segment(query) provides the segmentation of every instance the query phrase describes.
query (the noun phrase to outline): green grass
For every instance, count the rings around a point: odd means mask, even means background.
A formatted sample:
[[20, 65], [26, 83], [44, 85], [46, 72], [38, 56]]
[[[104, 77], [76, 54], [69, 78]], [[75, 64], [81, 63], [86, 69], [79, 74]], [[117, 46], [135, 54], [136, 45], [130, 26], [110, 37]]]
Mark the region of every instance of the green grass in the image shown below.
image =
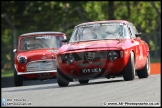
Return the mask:
[[151, 63], [161, 62], [161, 58], [151, 58], [150, 61], [151, 59]]
[[5, 71], [1, 71], [1, 78], [6, 77], [13, 77], [14, 73], [13, 70], [3, 70]]

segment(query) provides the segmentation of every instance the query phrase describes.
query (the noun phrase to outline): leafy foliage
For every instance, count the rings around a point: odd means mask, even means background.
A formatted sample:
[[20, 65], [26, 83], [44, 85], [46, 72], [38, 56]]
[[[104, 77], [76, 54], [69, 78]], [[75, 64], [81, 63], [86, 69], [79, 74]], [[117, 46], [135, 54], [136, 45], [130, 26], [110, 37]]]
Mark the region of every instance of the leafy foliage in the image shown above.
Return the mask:
[[[17, 30], [17, 37], [23, 33], [39, 31], [58, 31], [66, 33], [69, 39], [73, 29], [77, 24], [84, 22], [103, 20], [115, 19], [119, 19], [128, 20], [133, 23], [134, 23], [137, 28], [140, 32], [144, 33], [143, 37], [150, 44], [151, 50], [159, 50], [160, 48], [159, 41], [161, 37], [161, 34], [157, 33], [156, 38], [157, 36], [156, 40], [157, 41], [153, 40], [153, 35], [145, 35], [154, 32], [159, 32], [161, 29], [161, 16], [159, 16], [157, 12], [153, 6], [150, 1], [77, 1], [79, 2], [73, 1], [2, 1], [1, 4], [1, 41], [3, 54], [1, 56], [3, 62], [1, 65], [7, 62], [6, 54], [12, 56], [13, 36], [13, 31], [9, 24], [6, 21], [4, 14], [6, 13], [11, 21], [13, 25]], [[159, 13], [161, 14], [161, 1], [153, 1]], [[10, 50], [6, 50], [6, 48], [10, 48]]]

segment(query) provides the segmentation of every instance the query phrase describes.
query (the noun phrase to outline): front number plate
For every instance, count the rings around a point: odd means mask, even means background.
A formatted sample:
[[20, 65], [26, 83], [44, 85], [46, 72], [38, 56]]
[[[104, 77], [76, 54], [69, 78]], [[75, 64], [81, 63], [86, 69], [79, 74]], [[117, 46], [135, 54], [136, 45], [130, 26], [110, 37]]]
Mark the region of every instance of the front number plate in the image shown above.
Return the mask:
[[45, 76], [50, 76], [50, 73], [38, 73], [37, 75], [38, 77]]
[[52, 77], [50, 73], [39, 73], [38, 75], [37, 73], [37, 78], [40, 79], [46, 79]]
[[101, 68], [94, 68], [90, 69], [83, 69], [82, 68], [81, 73], [94, 73], [103, 72], [103, 69]]

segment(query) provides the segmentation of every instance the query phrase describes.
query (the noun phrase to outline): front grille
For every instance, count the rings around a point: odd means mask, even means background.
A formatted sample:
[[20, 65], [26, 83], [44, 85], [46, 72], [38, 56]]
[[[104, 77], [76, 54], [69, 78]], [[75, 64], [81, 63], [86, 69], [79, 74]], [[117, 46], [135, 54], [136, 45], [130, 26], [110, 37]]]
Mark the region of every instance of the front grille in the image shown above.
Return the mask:
[[36, 71], [43, 71], [56, 70], [57, 68], [56, 60], [42, 60], [40, 61], [35, 61], [29, 62], [26, 68], [27, 72], [30, 72], [33, 71], [31, 72]]
[[[107, 57], [107, 51], [104, 51], [100, 52], [95, 52], [95, 56], [93, 60], [95, 60], [106, 59]], [[83, 53], [73, 53], [73, 55], [76, 61], [85, 60], [87, 60], [85, 54], [85, 52], [81, 52]]]
[[[95, 51], [95, 56], [93, 60], [107, 59], [107, 55], [109, 51], [97, 51], [96, 53]], [[73, 53], [73, 55], [76, 61], [85, 60], [87, 60], [85, 56], [85, 53], [87, 52], [82, 52], [80, 53]], [[117, 52], [118, 56], [119, 59], [120, 56], [120, 51], [118, 50], [114, 51]]]

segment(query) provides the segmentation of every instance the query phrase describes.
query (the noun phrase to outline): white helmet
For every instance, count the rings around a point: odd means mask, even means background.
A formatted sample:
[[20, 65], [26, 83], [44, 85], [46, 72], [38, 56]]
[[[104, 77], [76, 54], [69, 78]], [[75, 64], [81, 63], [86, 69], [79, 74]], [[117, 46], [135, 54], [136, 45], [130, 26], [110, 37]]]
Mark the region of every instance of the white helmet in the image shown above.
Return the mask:
[[35, 49], [36, 45], [36, 44], [28, 42], [27, 43], [27, 47], [26, 45], [27, 50], [34, 49]]

